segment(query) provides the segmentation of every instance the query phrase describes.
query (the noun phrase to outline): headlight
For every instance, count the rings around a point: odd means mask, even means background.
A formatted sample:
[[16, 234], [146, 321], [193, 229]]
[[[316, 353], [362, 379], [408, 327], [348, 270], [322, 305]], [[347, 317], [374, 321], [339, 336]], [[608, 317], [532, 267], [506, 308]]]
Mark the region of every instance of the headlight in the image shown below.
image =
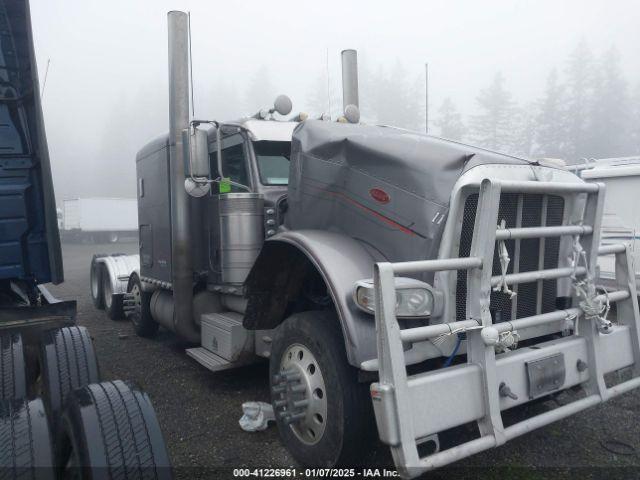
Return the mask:
[[[396, 301], [396, 317], [429, 317], [440, 311], [440, 295], [434, 290], [432, 286], [424, 282], [409, 278], [395, 277]], [[354, 301], [361, 309], [371, 314], [375, 313], [375, 303], [373, 282], [371, 279], [356, 281], [354, 292]]]

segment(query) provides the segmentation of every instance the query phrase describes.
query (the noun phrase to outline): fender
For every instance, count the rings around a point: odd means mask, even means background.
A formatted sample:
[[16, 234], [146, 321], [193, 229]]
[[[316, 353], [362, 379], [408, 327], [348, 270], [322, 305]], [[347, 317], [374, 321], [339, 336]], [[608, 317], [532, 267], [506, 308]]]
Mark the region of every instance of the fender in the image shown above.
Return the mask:
[[140, 263], [138, 254], [112, 254], [110, 255], [99, 255], [95, 257], [95, 262], [103, 264], [108, 275], [107, 279], [111, 282], [111, 290], [114, 295], [126, 294], [129, 278], [133, 272], [139, 273]]
[[[377, 349], [374, 317], [360, 310], [355, 304], [352, 298], [354, 284], [357, 280], [372, 278], [374, 262], [385, 260], [382, 256], [361, 242], [343, 234], [318, 230], [299, 230], [282, 232], [267, 240], [247, 279], [246, 285], [249, 298], [249, 303], [245, 317], [244, 326], [249, 329], [274, 328], [285, 318], [277, 318], [277, 324], [264, 325], [270, 320], [263, 318], [269, 315], [274, 298], [261, 293], [260, 279], [285, 288], [278, 278], [290, 278], [290, 273], [297, 267], [291, 262], [273, 260], [274, 252], [279, 252], [277, 256], [283, 258], [283, 249], [291, 253], [285, 258], [290, 259], [296, 251], [304, 255], [320, 274], [326, 284], [334, 304], [342, 328], [347, 356], [349, 363], [358, 368], [363, 361], [377, 357]], [[278, 271], [282, 272], [284, 268], [283, 276], [278, 277]]]

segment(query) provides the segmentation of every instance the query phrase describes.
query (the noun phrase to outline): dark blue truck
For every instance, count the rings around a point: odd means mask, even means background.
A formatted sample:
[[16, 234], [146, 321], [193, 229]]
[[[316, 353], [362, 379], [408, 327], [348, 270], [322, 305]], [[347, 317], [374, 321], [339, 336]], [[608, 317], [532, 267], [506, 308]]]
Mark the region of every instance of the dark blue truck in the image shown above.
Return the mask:
[[[135, 471], [146, 478], [171, 479], [171, 471], [166, 449], [154, 411], [146, 394], [119, 380], [102, 383], [91, 338], [86, 328], [75, 325], [76, 301], [57, 301], [43, 285], [47, 283], [57, 284], [63, 281], [63, 268], [50, 163], [44, 126], [28, 4], [28, 0], [0, 0], [0, 478], [10, 480], [26, 478], [112, 478], [114, 472]], [[104, 429], [113, 425], [116, 420], [132, 427], [107, 437]], [[136, 457], [124, 455], [135, 448]]]
[[75, 314], [75, 302], [58, 302], [48, 293], [42, 284], [51, 283], [57, 284], [63, 281], [63, 268], [50, 163], [41, 105], [39, 86], [28, 7], [25, 1], [1, 1], [0, 7], [0, 330], [51, 326], [52, 322], [65, 324], [73, 321]]

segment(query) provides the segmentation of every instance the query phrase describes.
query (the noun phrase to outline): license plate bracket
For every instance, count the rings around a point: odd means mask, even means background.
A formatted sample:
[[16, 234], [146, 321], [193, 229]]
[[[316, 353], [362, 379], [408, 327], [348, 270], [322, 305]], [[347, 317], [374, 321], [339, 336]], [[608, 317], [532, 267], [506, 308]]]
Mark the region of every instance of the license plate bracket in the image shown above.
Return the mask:
[[565, 381], [566, 373], [564, 357], [563, 353], [560, 352], [549, 356], [531, 361], [525, 363], [527, 372], [529, 395], [530, 399], [538, 398], [561, 388]]

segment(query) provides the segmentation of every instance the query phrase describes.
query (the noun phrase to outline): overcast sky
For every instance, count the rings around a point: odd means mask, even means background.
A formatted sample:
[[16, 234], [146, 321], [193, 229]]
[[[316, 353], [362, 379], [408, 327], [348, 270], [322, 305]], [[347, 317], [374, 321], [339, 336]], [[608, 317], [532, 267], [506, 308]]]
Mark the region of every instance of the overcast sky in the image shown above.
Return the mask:
[[624, 73], [632, 85], [640, 80], [640, 0], [553, 0], [343, 1], [303, 1], [109, 0], [30, 0], [41, 84], [49, 58], [51, 62], [43, 100], [43, 106], [58, 198], [82, 195], [135, 196], [134, 154], [144, 143], [168, 129], [166, 12], [173, 9], [191, 11], [196, 116], [223, 119], [253, 113], [266, 105], [246, 106], [246, 89], [262, 64], [268, 67], [271, 83], [292, 98], [295, 111], [305, 110], [312, 91], [325, 78], [327, 53], [332, 94], [340, 97], [339, 51], [345, 48], [356, 48], [370, 67], [394, 64], [398, 58], [413, 78], [423, 74], [425, 61], [429, 61], [431, 105], [437, 105], [445, 96], [451, 96], [465, 114], [472, 113], [478, 90], [488, 84], [497, 70], [502, 71], [517, 102], [526, 102], [541, 94], [550, 67], [564, 68], [566, 57], [583, 38], [597, 54], [613, 45], [620, 51]]

